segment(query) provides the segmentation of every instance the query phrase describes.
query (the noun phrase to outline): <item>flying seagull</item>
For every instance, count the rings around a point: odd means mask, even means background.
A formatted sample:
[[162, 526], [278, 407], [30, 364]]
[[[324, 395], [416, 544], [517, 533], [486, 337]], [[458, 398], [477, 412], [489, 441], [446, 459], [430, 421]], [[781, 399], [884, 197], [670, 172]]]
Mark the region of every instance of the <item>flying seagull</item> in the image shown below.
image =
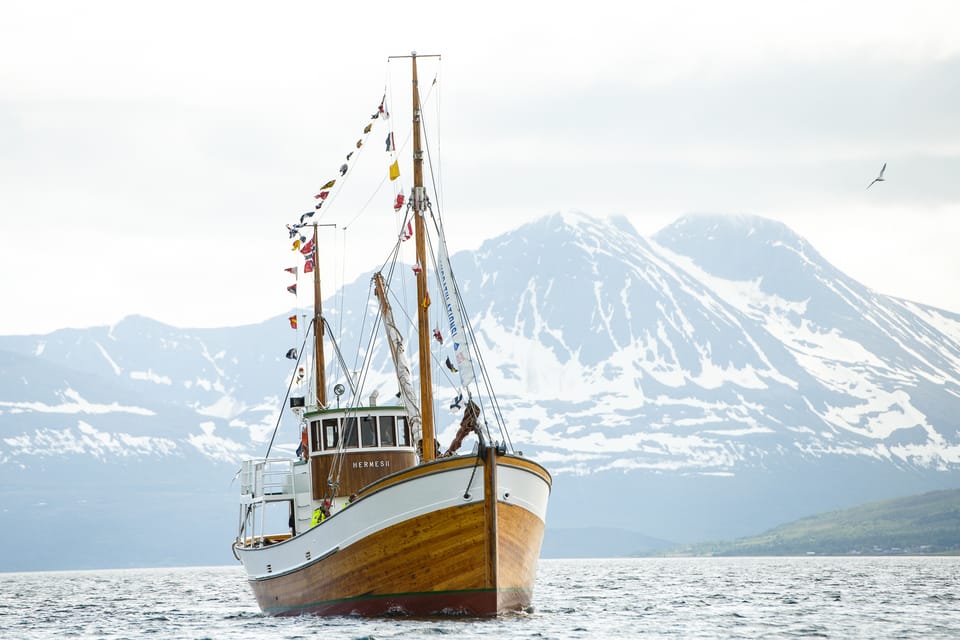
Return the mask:
[[883, 181], [885, 180], [883, 176], [886, 167], [886, 163], [884, 163], [878, 176], [868, 185], [867, 189], [869, 189], [874, 183]]

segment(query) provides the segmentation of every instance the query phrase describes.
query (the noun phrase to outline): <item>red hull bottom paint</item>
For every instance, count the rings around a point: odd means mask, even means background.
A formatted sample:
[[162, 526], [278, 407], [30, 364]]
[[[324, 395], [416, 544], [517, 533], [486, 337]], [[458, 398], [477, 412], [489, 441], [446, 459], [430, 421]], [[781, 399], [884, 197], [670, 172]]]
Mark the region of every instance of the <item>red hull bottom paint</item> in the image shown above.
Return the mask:
[[303, 607], [266, 609], [264, 612], [270, 615], [285, 616], [308, 614], [331, 616], [341, 615], [386, 616], [394, 615], [401, 616], [469, 616], [486, 617], [508, 612], [519, 612], [528, 608], [532, 599], [532, 591], [528, 589], [511, 589], [498, 592], [491, 590], [403, 594], [361, 597], [344, 600], [310, 604]]

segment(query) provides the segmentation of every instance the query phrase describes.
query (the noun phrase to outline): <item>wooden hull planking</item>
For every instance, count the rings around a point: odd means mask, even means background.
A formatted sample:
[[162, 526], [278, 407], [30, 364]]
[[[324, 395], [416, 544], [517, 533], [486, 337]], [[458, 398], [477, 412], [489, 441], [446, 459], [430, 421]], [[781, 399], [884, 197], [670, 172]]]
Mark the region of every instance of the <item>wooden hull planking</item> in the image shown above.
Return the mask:
[[[422, 616], [447, 614], [485, 616], [529, 608], [544, 529], [543, 515], [523, 506], [523, 497], [494, 492], [498, 500], [483, 499], [424, 513], [372, 533], [300, 567], [275, 575], [251, 576], [250, 585], [263, 612], [273, 615], [297, 615], [305, 612], [324, 615], [410, 615]], [[514, 472], [521, 469], [524, 476], [535, 476], [542, 489], [527, 493], [545, 509], [550, 479], [540, 466], [523, 459], [510, 458]], [[430, 475], [415, 474], [403, 484], [427, 480]], [[495, 509], [491, 528], [491, 508]]]

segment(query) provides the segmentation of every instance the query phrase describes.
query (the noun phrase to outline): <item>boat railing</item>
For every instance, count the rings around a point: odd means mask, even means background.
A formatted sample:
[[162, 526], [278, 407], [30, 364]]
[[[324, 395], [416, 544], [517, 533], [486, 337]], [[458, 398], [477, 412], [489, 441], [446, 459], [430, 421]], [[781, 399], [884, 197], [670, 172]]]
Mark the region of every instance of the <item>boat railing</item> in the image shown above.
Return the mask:
[[253, 459], [243, 461], [241, 471], [240, 494], [253, 499], [288, 497], [293, 493], [293, 459]]

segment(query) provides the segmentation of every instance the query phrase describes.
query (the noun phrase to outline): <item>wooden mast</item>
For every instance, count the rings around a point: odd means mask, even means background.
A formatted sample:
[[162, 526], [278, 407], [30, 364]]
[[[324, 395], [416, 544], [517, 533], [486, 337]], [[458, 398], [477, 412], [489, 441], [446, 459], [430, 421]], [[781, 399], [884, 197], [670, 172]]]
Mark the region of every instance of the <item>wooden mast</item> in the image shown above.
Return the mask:
[[318, 252], [318, 240], [317, 225], [313, 224], [313, 243], [312, 258], [313, 262], [314, 300], [315, 367], [316, 393], [318, 408], [323, 409], [327, 406], [326, 393], [324, 349], [323, 345], [324, 327], [322, 319], [322, 309]]
[[429, 313], [429, 296], [428, 292], [424, 210], [426, 205], [426, 197], [423, 185], [423, 151], [421, 147], [421, 117], [416, 58], [416, 52], [412, 52], [413, 136], [413, 165], [414, 175], [413, 198], [413, 210], [416, 232], [416, 250], [417, 260], [421, 268], [417, 276], [419, 366], [422, 427], [422, 462], [434, 461], [435, 453], [431, 367]]

